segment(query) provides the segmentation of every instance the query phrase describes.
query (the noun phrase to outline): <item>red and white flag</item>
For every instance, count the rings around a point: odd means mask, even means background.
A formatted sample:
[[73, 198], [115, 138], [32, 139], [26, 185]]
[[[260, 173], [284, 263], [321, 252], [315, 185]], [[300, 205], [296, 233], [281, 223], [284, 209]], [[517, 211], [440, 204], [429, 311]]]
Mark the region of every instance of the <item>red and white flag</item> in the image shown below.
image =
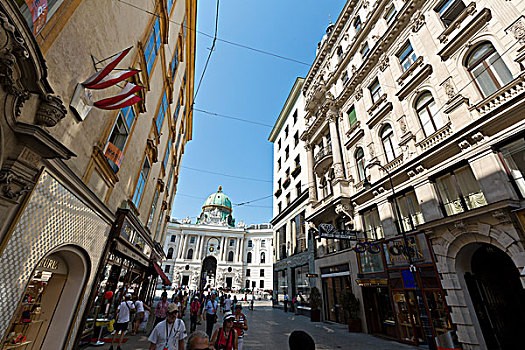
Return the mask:
[[95, 73], [82, 83], [85, 87], [90, 88], [91, 85], [95, 85], [107, 76], [129, 52], [132, 47], [130, 47], [115, 55], [115, 58], [108, 63], [104, 68], [99, 71]]
[[95, 84], [82, 84], [87, 88], [97, 90], [103, 89], [117, 84], [118, 83], [131, 77], [139, 72], [139, 70], [133, 69], [124, 70], [113, 73], [108, 75], [97, 83]]
[[132, 94], [120, 101], [114, 104], [99, 107], [99, 108], [107, 110], [113, 110], [122, 108], [130, 106], [135, 104], [141, 101], [143, 99], [142, 98], [133, 94]]
[[104, 108], [113, 105], [117, 104], [122, 101], [127, 97], [139, 91], [144, 88], [142, 86], [138, 86], [132, 83], [127, 83], [123, 90], [118, 94], [112, 97], [106, 98], [95, 102], [94, 105], [95, 106], [99, 108]]

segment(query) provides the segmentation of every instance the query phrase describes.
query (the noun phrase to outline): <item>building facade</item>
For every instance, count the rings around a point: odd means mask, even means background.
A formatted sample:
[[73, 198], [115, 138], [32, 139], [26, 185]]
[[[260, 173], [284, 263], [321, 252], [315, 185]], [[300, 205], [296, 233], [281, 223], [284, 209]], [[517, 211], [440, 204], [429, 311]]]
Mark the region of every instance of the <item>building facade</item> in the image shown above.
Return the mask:
[[236, 225], [233, 216], [232, 204], [228, 196], [223, 193], [220, 186], [218, 191], [210, 195], [205, 202], [196, 223], [191, 223], [191, 219], [185, 219], [180, 222], [169, 222], [166, 240], [164, 246], [167, 258], [163, 264], [164, 272], [171, 277], [174, 287], [187, 288], [194, 291], [202, 291], [210, 288], [237, 291], [247, 288], [256, 292], [260, 291], [271, 290], [273, 281], [272, 258], [272, 228], [270, 224], [262, 224], [246, 226], [242, 222]]
[[302, 93], [304, 78], [297, 78], [269, 137], [269, 141], [273, 143], [274, 150], [273, 154], [274, 158], [273, 175], [274, 183], [273, 218], [271, 223], [274, 228], [274, 236], [275, 248], [273, 253], [274, 265], [274, 277], [273, 288], [276, 302], [283, 299], [285, 293], [291, 297], [301, 294], [304, 299], [308, 299], [310, 288], [310, 280], [307, 276], [313, 269], [313, 251], [308, 249], [310, 245], [308, 241], [307, 224], [305, 219], [308, 196], [308, 181], [306, 167], [306, 150], [300, 136], [305, 131], [304, 97]]
[[347, 1], [336, 23], [330, 25], [318, 48], [317, 56], [304, 82], [306, 131], [301, 136], [308, 146], [309, 203], [306, 220], [317, 226], [327, 222], [338, 228], [351, 227], [360, 233], [360, 243], [323, 239], [316, 246], [317, 286], [323, 290], [323, 315], [325, 319], [342, 322], [336, 313], [340, 291], [351, 291], [359, 297], [366, 331], [413, 344], [435, 347], [441, 338], [454, 332], [463, 349], [511, 349], [520, 347], [523, 338], [516, 326], [524, 321], [525, 256], [523, 226], [524, 193], [523, 188], [525, 125], [523, 121], [524, 95], [524, 1], [408, 1], [384, 0], [380, 1]]
[[[194, 77], [195, 31], [196, 9], [196, 1], [115, 2], [70, 0], [40, 2], [40, 8], [27, 8], [30, 2], [6, 0], [0, 3], [0, 90], [1, 108], [0, 131], [0, 268], [5, 271], [0, 278], [0, 339], [8, 344], [13, 334], [23, 333], [27, 338], [25, 349], [75, 349], [83, 338], [92, 339], [95, 318], [106, 318], [113, 312], [124, 292], [134, 291], [145, 298], [152, 294], [157, 276], [162, 275], [159, 263], [164, 256], [162, 245], [171, 205], [176, 192], [177, 177], [185, 143], [191, 139], [192, 129], [192, 100]], [[132, 47], [117, 68], [133, 68], [141, 71], [129, 80], [145, 88], [137, 94], [143, 99], [139, 103], [122, 109], [106, 110], [92, 107], [92, 98], [97, 100], [118, 94], [121, 88], [114, 87], [98, 91], [85, 91], [79, 99], [80, 84], [109, 63], [106, 59], [128, 47]]]

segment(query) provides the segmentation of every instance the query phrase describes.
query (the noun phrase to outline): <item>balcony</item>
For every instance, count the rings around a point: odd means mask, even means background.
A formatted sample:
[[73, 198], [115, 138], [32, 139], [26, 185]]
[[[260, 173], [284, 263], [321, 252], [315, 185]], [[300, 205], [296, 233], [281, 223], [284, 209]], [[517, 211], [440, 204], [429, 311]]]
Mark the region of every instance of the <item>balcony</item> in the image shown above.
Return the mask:
[[469, 109], [476, 109], [480, 115], [484, 115], [509, 102], [513, 99], [521, 94], [525, 89], [525, 73], [521, 73], [518, 77], [513, 80], [503, 87], [474, 106]]
[[431, 135], [423, 140], [416, 144], [416, 146], [419, 146], [424, 151], [445, 139], [450, 135], [452, 134], [452, 130], [450, 121], [448, 123]]
[[324, 171], [319, 172], [319, 170], [323, 169], [327, 169], [329, 165], [333, 163], [332, 149], [331, 145], [329, 145], [319, 150], [314, 156], [314, 171], [318, 173], [323, 173]]

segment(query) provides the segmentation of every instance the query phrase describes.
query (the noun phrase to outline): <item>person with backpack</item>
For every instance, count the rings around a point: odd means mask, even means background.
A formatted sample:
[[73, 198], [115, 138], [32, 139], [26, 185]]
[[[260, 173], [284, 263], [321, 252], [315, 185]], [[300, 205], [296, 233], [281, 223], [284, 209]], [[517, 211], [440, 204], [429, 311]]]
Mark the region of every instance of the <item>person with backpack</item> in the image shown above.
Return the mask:
[[131, 312], [135, 310], [135, 306], [131, 300], [131, 294], [125, 294], [125, 300], [121, 302], [117, 309], [115, 317], [116, 321], [114, 327], [115, 331], [112, 337], [111, 344], [109, 350], [113, 350], [113, 346], [115, 339], [119, 334], [118, 343], [116, 350], [121, 350], [120, 344], [121, 346], [124, 336], [125, 332], [127, 331], [130, 320]]
[[238, 350], [238, 338], [237, 331], [233, 327], [235, 316], [230, 312], [226, 312], [223, 318], [223, 326], [219, 328], [214, 332], [212, 337], [210, 343], [213, 344], [215, 350]]
[[198, 315], [199, 315], [200, 307], [199, 297], [197, 296], [196, 295], [190, 305], [190, 332], [194, 332], [196, 330]]
[[213, 330], [214, 325], [217, 321], [218, 302], [216, 300], [216, 294], [212, 293], [210, 298], [206, 303], [203, 312], [203, 319], [205, 316], [206, 322], [206, 333], [207, 333], [209, 337], [211, 337]]
[[240, 304], [236, 304], [235, 309], [235, 315], [234, 313], [235, 318], [233, 322], [233, 326], [236, 331], [237, 331], [238, 341], [238, 350], [242, 350], [243, 346], [244, 337], [245, 333], [248, 329], [248, 324], [246, 316], [242, 313], [242, 305]]

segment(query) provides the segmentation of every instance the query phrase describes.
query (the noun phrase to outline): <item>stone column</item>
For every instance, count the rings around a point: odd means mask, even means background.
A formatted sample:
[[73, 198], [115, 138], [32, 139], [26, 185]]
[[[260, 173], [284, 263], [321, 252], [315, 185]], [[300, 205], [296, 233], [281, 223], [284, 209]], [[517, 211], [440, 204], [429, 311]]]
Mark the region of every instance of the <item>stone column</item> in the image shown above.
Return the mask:
[[183, 242], [181, 254], [182, 255], [181, 258], [184, 259], [185, 257], [186, 246], [187, 247], [188, 236], [189, 235], [185, 234], [183, 240]]
[[202, 254], [202, 246], [203, 236], [197, 236], [196, 250], [195, 255], [195, 259], [197, 260], [201, 260]]
[[181, 233], [176, 235], [178, 236], [177, 252], [177, 259], [180, 259], [182, 255], [183, 251], [182, 248], [184, 236], [181, 231]]
[[[308, 180], [309, 202], [313, 203], [317, 202], [317, 195], [314, 170], [314, 163], [313, 146], [307, 141], [305, 141], [305, 148], [307, 152], [307, 160], [308, 174], [307, 178]], [[282, 242], [277, 242], [278, 244]]]
[[226, 246], [226, 237], [222, 237], [221, 241], [221, 245], [222, 247], [220, 255], [221, 261], [225, 261], [225, 255], [227, 247]]
[[239, 249], [238, 262], [242, 262], [243, 261], [244, 251], [244, 238], [241, 238], [239, 241]]
[[338, 113], [334, 108], [330, 108], [327, 113], [327, 117], [329, 124], [331, 144], [332, 149], [333, 165], [335, 180], [334, 178], [334, 183], [344, 180], [344, 176], [343, 165], [341, 155], [341, 149], [338, 135], [337, 124]]

